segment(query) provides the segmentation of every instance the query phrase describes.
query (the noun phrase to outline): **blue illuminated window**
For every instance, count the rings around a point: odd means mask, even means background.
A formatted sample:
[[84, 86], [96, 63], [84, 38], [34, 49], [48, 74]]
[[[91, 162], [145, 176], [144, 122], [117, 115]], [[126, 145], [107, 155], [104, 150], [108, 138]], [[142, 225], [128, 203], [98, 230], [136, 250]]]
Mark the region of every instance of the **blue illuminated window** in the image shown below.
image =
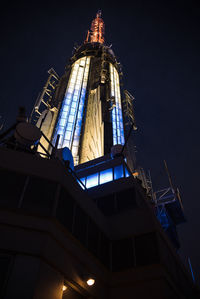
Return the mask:
[[72, 129], [73, 125], [73, 123], [68, 122], [67, 129], [70, 130]]
[[117, 179], [119, 179], [124, 177], [123, 165], [118, 165], [120, 166], [116, 166], [114, 169], [114, 177], [115, 181]]
[[[124, 144], [124, 137], [123, 120], [122, 115], [121, 98], [120, 91], [119, 76], [117, 71], [115, 67], [111, 64], [110, 65], [110, 69], [111, 89], [111, 97], [114, 101], [114, 103], [112, 107], [112, 117], [113, 137], [113, 145], [118, 144]], [[121, 131], [120, 129], [121, 127]]]
[[86, 188], [90, 188], [98, 185], [98, 173], [94, 173], [96, 174], [93, 174], [89, 176], [87, 176], [86, 184]]
[[[71, 72], [70, 77], [66, 91], [65, 96], [62, 103], [62, 108], [61, 108], [55, 133], [53, 139], [54, 144], [59, 131], [61, 125], [63, 129], [59, 141], [58, 148], [62, 148], [68, 144], [68, 146], [72, 152], [72, 155], [78, 163], [78, 148], [77, 144], [79, 144], [79, 138], [75, 140], [75, 145], [74, 142], [74, 136], [75, 136], [74, 132], [77, 126], [77, 119], [78, 121], [78, 125], [81, 129], [83, 115], [84, 103], [87, 84], [89, 69], [90, 61], [90, 57], [82, 57], [73, 64]], [[70, 141], [66, 144], [66, 139]], [[67, 131], [71, 131], [70, 135]], [[80, 129], [78, 132], [80, 136]]]
[[[90, 188], [109, 182], [113, 181], [114, 180], [112, 179], [117, 180], [121, 178], [128, 177], [131, 175], [126, 166], [122, 164], [122, 165], [115, 166], [114, 168], [110, 168], [105, 170], [88, 176], [80, 179], [86, 187], [86, 188]], [[113, 176], [113, 171], [114, 173], [114, 179]]]
[[[85, 187], [84, 187], [85, 186], [86, 178], [84, 177], [84, 178], [80, 178], [79, 180], [76, 181], [79, 183], [80, 186], [82, 187], [82, 189], [85, 189]], [[83, 183], [81, 184], [81, 183]], [[84, 184], [82, 185], [82, 184]], [[83, 186], [84, 185], [84, 186]]]
[[125, 166], [125, 177], [129, 177], [130, 175], [130, 174], [127, 168]]
[[103, 183], [109, 182], [113, 180], [113, 170], [111, 167], [110, 169], [106, 169], [106, 170], [100, 172], [100, 184], [105, 184]]

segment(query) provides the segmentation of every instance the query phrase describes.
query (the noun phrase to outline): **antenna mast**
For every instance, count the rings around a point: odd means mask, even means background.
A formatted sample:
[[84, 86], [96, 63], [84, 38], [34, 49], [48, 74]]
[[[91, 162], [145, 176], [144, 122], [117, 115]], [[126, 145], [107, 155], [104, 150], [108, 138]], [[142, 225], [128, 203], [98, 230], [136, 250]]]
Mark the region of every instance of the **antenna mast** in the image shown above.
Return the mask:
[[92, 21], [91, 26], [91, 31], [88, 31], [87, 36], [85, 42], [85, 43], [90, 42], [98, 42], [103, 44], [104, 42], [104, 37], [105, 27], [103, 19], [101, 17], [101, 11], [99, 10], [96, 15], [96, 18]]

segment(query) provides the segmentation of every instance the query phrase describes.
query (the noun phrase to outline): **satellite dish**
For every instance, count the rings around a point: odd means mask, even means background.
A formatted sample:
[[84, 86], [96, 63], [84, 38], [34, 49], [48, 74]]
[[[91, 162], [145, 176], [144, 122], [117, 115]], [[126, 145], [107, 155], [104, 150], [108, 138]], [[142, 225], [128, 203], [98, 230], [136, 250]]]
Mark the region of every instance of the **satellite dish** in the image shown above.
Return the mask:
[[28, 146], [35, 144], [40, 141], [41, 136], [41, 132], [39, 128], [38, 128], [34, 125], [30, 123], [24, 122], [20, 122], [16, 127], [14, 134], [15, 137], [18, 142], [24, 145], [30, 145]]
[[69, 148], [67, 147], [63, 147], [65, 148], [57, 149], [56, 152], [55, 156], [59, 159], [65, 162], [69, 161], [67, 162], [69, 162], [69, 166], [73, 171], [74, 169], [74, 162], [72, 154]]

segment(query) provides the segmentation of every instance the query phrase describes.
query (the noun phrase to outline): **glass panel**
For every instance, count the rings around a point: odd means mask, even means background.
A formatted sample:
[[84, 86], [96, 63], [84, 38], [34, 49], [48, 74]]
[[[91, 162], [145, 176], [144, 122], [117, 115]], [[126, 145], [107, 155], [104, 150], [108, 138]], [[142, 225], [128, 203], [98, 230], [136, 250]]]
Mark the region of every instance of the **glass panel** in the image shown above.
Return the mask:
[[70, 232], [72, 231], [72, 227], [74, 216], [74, 200], [68, 192], [63, 188], [62, 187], [60, 194], [59, 200], [58, 201], [58, 205], [56, 211], [56, 216], [62, 224], [68, 228]]
[[[70, 142], [67, 143], [70, 144], [70, 148], [77, 156], [79, 141], [79, 136], [81, 128], [85, 96], [85, 93], [87, 85], [89, 67], [90, 61], [90, 57], [83, 57], [75, 62], [72, 66], [72, 70], [71, 73], [66, 90], [65, 96], [63, 100], [62, 107], [59, 114], [59, 118], [58, 123], [56, 128], [56, 132], [53, 138], [53, 142], [55, 143], [58, 132], [62, 132], [65, 136], [65, 142], [64, 138], [60, 138], [58, 148], [60, 148], [67, 144], [66, 141], [66, 137]], [[76, 133], [77, 137], [74, 146], [72, 138]], [[80, 120], [76, 123], [77, 118], [75, 117], [78, 113]], [[59, 131], [60, 126], [61, 124], [63, 129]], [[81, 101], [79, 106], [79, 100], [81, 94]], [[77, 124], [80, 128], [76, 130]], [[71, 134], [68, 134], [70, 130]]]
[[84, 177], [85, 178], [80, 178], [81, 182], [85, 185], [86, 178]]
[[117, 240], [112, 241], [112, 270], [115, 271], [121, 271], [126, 269], [131, 268], [134, 266], [134, 258], [133, 243], [131, 238], [127, 239]]
[[130, 175], [130, 174], [127, 168], [126, 167], [125, 165], [125, 177], [129, 177]]
[[113, 170], [111, 167], [110, 169], [106, 169], [106, 170], [100, 172], [100, 184], [101, 184], [112, 181], [113, 179]]
[[62, 135], [63, 135], [64, 131], [64, 127], [59, 127], [58, 132], [57, 130], [57, 134]]
[[66, 131], [65, 134], [65, 139], [70, 140], [71, 134], [71, 132], [70, 131]]
[[[110, 65], [110, 69], [111, 89], [111, 97], [114, 97], [116, 106], [113, 108], [112, 113], [113, 134], [113, 143], [114, 145], [117, 143], [122, 144], [124, 144], [124, 137], [123, 122], [121, 106], [121, 99], [119, 81], [119, 76], [117, 71], [113, 65], [111, 63]], [[117, 132], [113, 130], [117, 127], [118, 129], [118, 131]], [[116, 138], [118, 137], [118, 141], [116, 143]], [[121, 126], [121, 131], [119, 131], [119, 129]]]
[[67, 129], [70, 130], [72, 129], [73, 125], [71, 122], [68, 122]]
[[64, 140], [63, 145], [62, 143], [62, 147], [68, 147], [69, 149], [69, 144], [70, 144], [69, 140]]
[[88, 188], [90, 188], [98, 185], [98, 173], [94, 173], [96, 174], [93, 174], [87, 177], [86, 186]]
[[72, 108], [76, 108], [77, 103], [74, 101], [73, 101], [71, 106]]
[[[73, 234], [85, 245], [86, 245], [87, 235], [87, 229], [88, 217], [84, 210], [82, 209], [77, 205], [75, 211], [75, 217], [73, 225]], [[71, 295], [70, 298], [72, 298]]]
[[68, 112], [69, 110], [69, 106], [68, 105], [64, 105], [63, 110], [63, 112]]
[[75, 108], [71, 108], [70, 110], [70, 114], [73, 115], [75, 114], [76, 109]]
[[120, 166], [116, 166], [114, 169], [114, 177], [115, 181], [117, 179], [123, 178], [124, 177], [123, 166], [124, 165], [118, 165]]
[[60, 119], [59, 125], [62, 126], [64, 126], [66, 122], [66, 119]]
[[89, 250], [93, 252], [96, 256], [98, 255], [99, 239], [100, 235], [100, 231], [98, 227], [92, 219], [89, 220], [88, 229], [88, 246]]
[[71, 114], [69, 117], [69, 122], [73, 122], [74, 118]]

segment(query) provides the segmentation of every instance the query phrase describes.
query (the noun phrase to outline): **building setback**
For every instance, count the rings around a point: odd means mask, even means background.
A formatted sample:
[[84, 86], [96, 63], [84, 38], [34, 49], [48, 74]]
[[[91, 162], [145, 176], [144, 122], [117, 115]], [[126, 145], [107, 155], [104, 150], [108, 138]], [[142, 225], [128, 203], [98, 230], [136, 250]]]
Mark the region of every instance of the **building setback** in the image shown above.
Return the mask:
[[40, 96], [37, 100], [28, 123], [22, 108], [14, 126], [0, 135], [0, 160], [1, 186], [0, 211], [1, 226], [0, 259], [0, 298], [7, 299], [17, 298], [24, 299], [32, 298], [36, 299], [123, 298], [152, 298], [156, 299], [169, 298], [199, 298], [199, 293], [190, 275], [182, 263], [178, 254], [179, 244], [175, 226], [185, 221], [178, 191], [172, 185], [161, 195], [153, 194], [143, 171], [135, 166], [134, 143], [131, 133], [135, 126], [132, 95], [127, 91], [121, 94], [120, 79], [122, 75], [121, 68], [111, 47], [104, 43], [104, 24], [100, 12], [98, 12], [84, 43], [75, 49], [63, 76], [59, 77], [53, 69], [49, 70], [49, 77]]

